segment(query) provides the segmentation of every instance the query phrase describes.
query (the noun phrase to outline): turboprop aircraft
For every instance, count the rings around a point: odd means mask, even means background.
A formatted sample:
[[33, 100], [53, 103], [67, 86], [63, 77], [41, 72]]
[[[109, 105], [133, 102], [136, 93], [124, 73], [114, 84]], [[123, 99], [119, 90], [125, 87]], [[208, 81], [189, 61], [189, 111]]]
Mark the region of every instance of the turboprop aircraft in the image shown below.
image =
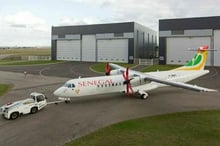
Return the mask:
[[[126, 93], [126, 95], [133, 94], [139, 95], [142, 99], [146, 99], [149, 95], [148, 92], [157, 88], [165, 86], [171, 86], [201, 92], [216, 91], [218, 90], [210, 89], [194, 85], [189, 84], [185, 83], [209, 73], [209, 70], [204, 70], [205, 65], [207, 57], [208, 46], [203, 46], [198, 48], [197, 53], [194, 58], [183, 66], [172, 70], [166, 71], [162, 71], [150, 72], [144, 73], [132, 70], [129, 70], [129, 68], [125, 68], [115, 64], [107, 63], [105, 70], [107, 76], [103, 76], [82, 78], [72, 79], [68, 81], [61, 87], [54, 91], [54, 95], [64, 98], [77, 97], [93, 95], [113, 93], [120, 92]], [[111, 70], [112, 67], [115, 70]]]

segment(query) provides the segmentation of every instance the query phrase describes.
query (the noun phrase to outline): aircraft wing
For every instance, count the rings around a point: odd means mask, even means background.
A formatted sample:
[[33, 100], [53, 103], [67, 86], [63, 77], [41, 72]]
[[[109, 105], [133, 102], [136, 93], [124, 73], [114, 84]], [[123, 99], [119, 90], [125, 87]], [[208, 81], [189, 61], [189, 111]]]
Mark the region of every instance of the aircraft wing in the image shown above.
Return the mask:
[[[172, 86], [186, 89], [195, 91], [204, 92], [216, 91], [218, 90], [210, 89], [206, 88], [195, 85], [193, 85], [185, 83], [174, 81], [167, 80], [161, 79], [157, 77], [145, 74], [142, 73], [137, 71], [131, 70], [129, 72], [130, 75], [135, 76], [139, 76], [145, 80], [147, 80], [159, 83], [168, 85]], [[115, 69], [119, 69], [120, 71], [125, 72], [126, 70], [126, 68], [120, 66], [115, 64], [110, 63], [109, 65], [113, 68]]]

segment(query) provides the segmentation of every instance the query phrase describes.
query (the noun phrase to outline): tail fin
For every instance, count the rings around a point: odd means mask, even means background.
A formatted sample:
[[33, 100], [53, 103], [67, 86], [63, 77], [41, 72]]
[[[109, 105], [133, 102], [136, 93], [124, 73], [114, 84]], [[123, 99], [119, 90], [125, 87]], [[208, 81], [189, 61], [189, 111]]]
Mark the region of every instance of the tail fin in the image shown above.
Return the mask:
[[197, 53], [192, 60], [191, 60], [183, 66], [175, 69], [173, 70], [203, 70], [206, 63], [207, 56], [208, 46], [202, 46], [197, 49]]

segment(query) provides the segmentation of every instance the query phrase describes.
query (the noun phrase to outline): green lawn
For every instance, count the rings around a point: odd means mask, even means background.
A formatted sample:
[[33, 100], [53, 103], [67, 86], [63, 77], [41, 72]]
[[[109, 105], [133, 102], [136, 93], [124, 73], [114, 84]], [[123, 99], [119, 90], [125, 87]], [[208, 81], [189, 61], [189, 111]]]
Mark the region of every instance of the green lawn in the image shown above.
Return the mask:
[[158, 71], [156, 70], [162, 71], [171, 70], [181, 66], [182, 65], [154, 65], [147, 67], [140, 71], [143, 72], [147, 72]]
[[11, 87], [10, 85], [4, 84], [0, 84], [0, 96], [1, 96], [7, 92]]
[[[182, 65], [151, 65], [153, 66], [149, 66], [140, 71], [142, 72], [146, 72], [157, 71], [157, 70], [162, 71], [174, 69], [181, 66]], [[98, 63], [94, 65], [91, 68], [95, 71], [104, 73], [105, 71], [105, 69], [106, 63]], [[124, 67], [128, 67], [130, 68], [136, 66], [136, 64], [132, 64], [120, 63], [115, 63], [117, 64]]]
[[122, 122], [99, 130], [95, 132], [71, 142], [64, 146], [129, 146], [178, 146], [220, 146], [220, 110], [217, 111], [204, 111], [190, 112], [178, 113], [163, 115], [158, 116], [148, 117]]
[[0, 61], [0, 67], [2, 64], [2, 66], [6, 65], [4, 66], [8, 65], [6, 66], [11, 65], [34, 65], [47, 64], [58, 63], [63, 61], [57, 61], [45, 60], [47, 61], [44, 60], [42, 61]]
[[[95, 71], [104, 73], [105, 71], [105, 69], [106, 63], [98, 63], [94, 65], [90, 68], [93, 69]], [[130, 67], [130, 68], [136, 65], [137, 64], [133, 64], [121, 63], [114, 63], [124, 67]]]
[[45, 49], [37, 48], [23, 48], [25, 49], [21, 48], [19, 49], [15, 49], [11, 48], [13, 49], [0, 49], [0, 54], [11, 54], [16, 55], [27, 56], [31, 55], [29, 56], [39, 56], [43, 55], [46, 56], [50, 56], [51, 52], [51, 49], [49, 48], [43, 48]]

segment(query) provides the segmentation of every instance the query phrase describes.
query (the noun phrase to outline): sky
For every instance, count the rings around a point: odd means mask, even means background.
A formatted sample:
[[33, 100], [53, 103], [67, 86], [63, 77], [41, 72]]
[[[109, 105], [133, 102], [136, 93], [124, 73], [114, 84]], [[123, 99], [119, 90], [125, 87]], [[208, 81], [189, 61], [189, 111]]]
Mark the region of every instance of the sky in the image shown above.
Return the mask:
[[159, 19], [167, 19], [182, 18], [197, 17], [216, 16], [220, 16], [220, 0], [0, 0], [0, 46], [51, 46], [51, 27], [54, 26], [79, 25], [108, 23], [127, 22], [136, 22], [158, 31], [158, 25]]

